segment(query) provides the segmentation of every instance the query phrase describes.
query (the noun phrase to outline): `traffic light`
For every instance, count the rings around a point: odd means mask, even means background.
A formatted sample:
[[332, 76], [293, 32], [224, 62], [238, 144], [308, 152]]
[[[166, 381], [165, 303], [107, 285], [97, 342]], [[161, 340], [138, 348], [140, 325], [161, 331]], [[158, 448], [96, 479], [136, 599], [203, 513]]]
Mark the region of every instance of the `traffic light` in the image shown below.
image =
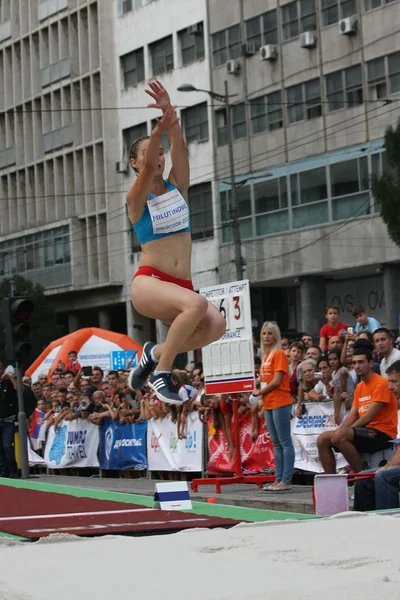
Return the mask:
[[31, 316], [34, 309], [33, 303], [25, 297], [12, 297], [10, 298], [4, 298], [1, 302], [1, 319], [4, 327], [5, 339], [5, 351], [7, 360], [23, 363], [27, 359], [32, 347], [29, 341], [29, 337], [31, 330], [28, 320]]

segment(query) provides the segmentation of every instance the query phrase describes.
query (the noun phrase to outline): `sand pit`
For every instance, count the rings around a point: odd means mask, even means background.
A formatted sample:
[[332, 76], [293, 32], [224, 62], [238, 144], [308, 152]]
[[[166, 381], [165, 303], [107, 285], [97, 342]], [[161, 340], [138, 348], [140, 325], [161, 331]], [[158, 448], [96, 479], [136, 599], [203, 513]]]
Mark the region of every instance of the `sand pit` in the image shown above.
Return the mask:
[[400, 563], [397, 555], [400, 536], [400, 516], [384, 516], [349, 513], [324, 520], [243, 524], [228, 530], [192, 530], [170, 535], [137, 538], [118, 536], [90, 539], [59, 536], [34, 543], [1, 540], [0, 600], [62, 600], [94, 598], [98, 600], [144, 598], [166, 600], [258, 600], [262, 598], [285, 600], [374, 600], [378, 597], [397, 597], [400, 586]]

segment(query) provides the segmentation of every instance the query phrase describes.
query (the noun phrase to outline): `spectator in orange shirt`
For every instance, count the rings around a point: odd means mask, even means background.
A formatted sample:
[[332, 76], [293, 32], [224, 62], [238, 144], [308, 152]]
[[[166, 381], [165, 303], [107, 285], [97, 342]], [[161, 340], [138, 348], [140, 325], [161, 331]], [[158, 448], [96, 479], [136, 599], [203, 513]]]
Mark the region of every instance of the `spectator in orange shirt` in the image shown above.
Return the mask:
[[395, 396], [389, 388], [389, 383], [387, 379], [373, 372], [373, 359], [371, 351], [366, 348], [356, 347], [353, 359], [353, 364], [357, 375], [361, 377], [361, 381], [355, 389], [352, 408], [341, 426], [333, 432], [324, 432], [318, 438], [318, 447], [320, 459], [325, 472], [333, 475], [336, 471], [336, 466], [333, 448], [341, 452], [354, 472], [360, 472], [362, 468], [359, 455], [363, 453], [374, 453], [389, 448], [389, 441], [396, 438], [398, 417], [397, 412], [397, 401]]
[[291, 437], [291, 430], [290, 426], [292, 405], [288, 373], [289, 369], [288, 358], [281, 348], [281, 334], [277, 323], [265, 322], [261, 330], [261, 354], [262, 364], [260, 370], [260, 376], [261, 388], [253, 390], [253, 396], [260, 396], [263, 400], [265, 420], [274, 448], [276, 480], [272, 485], [264, 486], [264, 491], [286, 491], [291, 489], [291, 485], [295, 458], [294, 449]]

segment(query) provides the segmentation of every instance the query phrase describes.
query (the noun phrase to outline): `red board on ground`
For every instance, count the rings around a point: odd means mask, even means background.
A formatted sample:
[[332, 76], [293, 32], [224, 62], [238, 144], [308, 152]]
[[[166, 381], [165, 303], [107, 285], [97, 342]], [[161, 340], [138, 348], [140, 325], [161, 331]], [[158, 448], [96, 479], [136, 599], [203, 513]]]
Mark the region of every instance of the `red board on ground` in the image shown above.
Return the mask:
[[124, 533], [139, 535], [171, 532], [196, 527], [231, 527], [239, 522], [229, 519], [216, 518], [185, 512], [156, 510], [138, 505], [112, 501], [94, 499], [47, 492], [2, 486], [0, 497], [0, 531], [32, 539], [36, 539], [58, 533], [67, 533], [88, 536]]

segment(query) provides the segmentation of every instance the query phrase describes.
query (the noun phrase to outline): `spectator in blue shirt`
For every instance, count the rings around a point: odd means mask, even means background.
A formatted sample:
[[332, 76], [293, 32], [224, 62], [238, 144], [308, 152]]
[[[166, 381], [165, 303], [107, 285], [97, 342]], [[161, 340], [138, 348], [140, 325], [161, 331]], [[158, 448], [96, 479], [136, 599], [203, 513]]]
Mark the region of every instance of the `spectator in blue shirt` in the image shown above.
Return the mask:
[[372, 333], [381, 327], [380, 323], [373, 317], [369, 317], [367, 312], [365, 308], [360, 304], [356, 304], [353, 306], [352, 313], [353, 317], [355, 318], [357, 322], [355, 330], [356, 333], [359, 333], [367, 331]]

